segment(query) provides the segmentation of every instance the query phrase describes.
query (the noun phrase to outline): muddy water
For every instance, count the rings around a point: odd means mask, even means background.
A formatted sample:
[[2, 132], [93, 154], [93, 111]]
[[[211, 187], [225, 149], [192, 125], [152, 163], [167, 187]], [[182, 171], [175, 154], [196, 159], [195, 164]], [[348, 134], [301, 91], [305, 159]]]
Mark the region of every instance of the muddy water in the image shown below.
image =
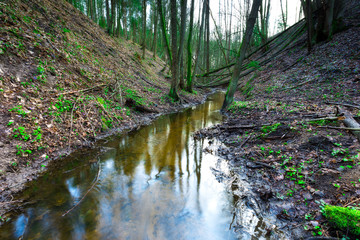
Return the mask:
[[204, 104], [186, 110], [180, 113], [163, 116], [150, 125], [125, 135], [116, 137], [104, 145], [100, 153], [95, 153], [78, 155], [69, 161], [66, 166], [39, 179], [25, 192], [23, 198], [31, 201], [19, 215], [0, 229], [0, 239], [165, 239], [236, 239], [235, 235], [231, 228], [234, 213], [232, 197], [215, 173], [228, 171], [228, 166], [210, 153], [203, 152], [204, 147], [212, 148], [214, 144], [205, 140], [194, 140], [192, 133], [196, 130], [221, 122], [222, 118], [219, 112], [223, 99], [223, 93], [217, 93], [209, 98]]

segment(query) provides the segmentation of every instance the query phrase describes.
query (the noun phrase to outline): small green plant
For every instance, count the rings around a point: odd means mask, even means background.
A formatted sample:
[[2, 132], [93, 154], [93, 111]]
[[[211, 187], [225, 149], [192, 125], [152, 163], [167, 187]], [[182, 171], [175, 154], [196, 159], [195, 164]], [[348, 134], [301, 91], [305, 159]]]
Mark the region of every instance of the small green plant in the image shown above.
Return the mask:
[[314, 229], [314, 231], [312, 231], [313, 236], [321, 236], [323, 234], [321, 230], [321, 227], [319, 226], [315, 226]]
[[280, 123], [275, 123], [275, 124], [267, 126], [263, 126], [261, 129], [261, 130], [264, 134], [268, 134], [277, 130], [277, 128], [282, 124]]
[[24, 107], [20, 105], [19, 105], [17, 106], [16, 106], [8, 110], [10, 112], [16, 112], [20, 115], [24, 117], [29, 113], [30, 113], [30, 111], [26, 111], [22, 109]]
[[248, 69], [253, 68], [259, 70], [261, 68], [259, 62], [257, 61], [251, 61], [247, 66]]
[[37, 67], [37, 73], [38, 75], [33, 78], [36, 80], [38, 80], [42, 82], [43, 83], [45, 83], [47, 81], [47, 77], [45, 73], [46, 71], [47, 66], [47, 62], [46, 61], [42, 61], [40, 59]]
[[42, 129], [40, 127], [36, 127], [38, 128], [34, 130], [32, 134], [35, 138], [33, 141], [40, 141], [42, 137]]
[[113, 120], [111, 119], [107, 119], [103, 116], [101, 116], [102, 123], [102, 127], [103, 129], [107, 129], [112, 128], [112, 126]]
[[136, 90], [128, 89], [125, 90], [126, 96], [126, 98], [129, 98], [135, 101], [136, 105], [145, 105], [145, 100], [139, 96]]
[[72, 31], [66, 28], [63, 28], [63, 33], [67, 33]]
[[13, 138], [16, 138], [20, 140], [27, 141], [30, 139], [30, 135], [25, 131], [25, 127], [21, 126], [17, 127], [19, 128], [15, 128], [13, 129], [14, 135], [13, 133]]
[[264, 91], [267, 93], [271, 93], [279, 87], [275, 86], [270, 86]]
[[[52, 104], [57, 110], [56, 116], [61, 114], [62, 113], [67, 111], [71, 111], [73, 107], [73, 103], [72, 100], [70, 100], [64, 99], [63, 95], [61, 95], [58, 97], [58, 101], [54, 104]], [[50, 107], [49, 110], [52, 110]]]
[[347, 148], [343, 149], [335, 148], [334, 150], [333, 148], [331, 155], [334, 156], [341, 155], [345, 155], [349, 153], [349, 149]]
[[24, 16], [23, 19], [25, 22], [30, 23], [31, 21], [31, 17], [27, 16]]
[[356, 235], [360, 235], [360, 211], [355, 209], [330, 205], [325, 205], [322, 210], [322, 212], [328, 221], [336, 227], [344, 231], [349, 231], [354, 234]]
[[28, 149], [24, 150], [23, 151], [22, 146], [18, 145], [16, 145], [17, 153], [15, 154], [23, 156], [26, 155], [32, 154], [32, 151]]
[[286, 194], [288, 197], [292, 197], [294, 193], [294, 191], [290, 189], [288, 189]]
[[157, 93], [161, 93], [162, 91], [163, 90], [152, 88], [154, 87], [146, 87], [145, 85], [144, 89], [145, 91]]

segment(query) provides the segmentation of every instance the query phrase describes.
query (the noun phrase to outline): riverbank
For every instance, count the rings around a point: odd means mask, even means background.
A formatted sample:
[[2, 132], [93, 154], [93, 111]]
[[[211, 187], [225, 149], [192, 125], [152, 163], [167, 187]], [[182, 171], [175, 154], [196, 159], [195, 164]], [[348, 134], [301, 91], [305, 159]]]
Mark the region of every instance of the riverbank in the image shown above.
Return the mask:
[[[359, 79], [360, 69], [358, 40], [360, 36], [359, 19], [351, 19], [348, 29], [334, 36], [332, 40], [316, 45], [310, 55], [306, 55], [306, 49], [297, 46], [291, 50], [292, 54], [285, 53], [255, 73], [256, 77], [250, 76], [242, 81], [247, 82], [251, 77], [253, 82], [246, 96], [238, 94], [236, 100], [227, 113], [228, 119], [222, 124], [198, 132], [194, 137], [220, 140], [224, 145], [217, 148], [213, 153], [229, 162], [233, 168], [231, 188], [238, 200], [237, 215], [239, 220], [243, 215], [255, 216], [250, 220], [256, 222], [260, 218], [272, 218], [273, 226], [267, 226], [269, 236], [277, 231], [285, 230], [293, 233], [290, 239], [301, 239], [313, 236], [340, 237], [345, 236], [355, 239], [346, 229], [340, 230], [327, 222], [320, 210], [322, 203], [343, 206], [360, 207], [360, 148], [359, 141], [343, 121], [351, 115], [355, 121], [360, 122], [360, 90]], [[240, 230], [249, 227], [246, 222], [240, 220], [236, 223]], [[294, 61], [300, 59], [295, 65], [289, 68], [286, 63]]]
[[14, 201], [14, 195], [23, 189], [26, 183], [33, 180], [46, 171], [49, 164], [54, 161], [59, 161], [75, 150], [91, 148], [95, 142], [107, 136], [131, 130], [148, 123], [161, 114], [177, 111], [185, 107], [204, 101], [207, 92], [199, 89], [192, 94], [180, 91], [182, 103], [176, 103], [167, 97], [170, 85], [165, 63], [158, 57], [153, 58], [153, 52], [146, 51], [144, 60], [141, 56], [141, 48], [129, 41], [108, 36], [105, 31], [65, 1], [16, 1], [8, 0], [2, 4], [0, 19], [4, 24], [0, 29], [0, 188], [1, 220], [6, 221], [5, 213], [12, 209], [21, 207], [21, 203]]

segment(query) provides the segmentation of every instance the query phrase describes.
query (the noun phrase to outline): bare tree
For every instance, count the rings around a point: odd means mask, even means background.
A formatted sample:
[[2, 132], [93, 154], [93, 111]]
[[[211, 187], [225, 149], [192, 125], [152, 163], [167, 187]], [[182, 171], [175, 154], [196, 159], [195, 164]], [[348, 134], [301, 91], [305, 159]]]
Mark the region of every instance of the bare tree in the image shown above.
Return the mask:
[[157, 5], [159, 13], [161, 29], [163, 34], [163, 38], [166, 46], [165, 45], [167, 55], [168, 55], [169, 60], [171, 66], [172, 64], [172, 54], [170, 48], [170, 46], [166, 29], [165, 18], [163, 10], [162, 0], [157, 0]]
[[153, 35], [154, 33], [153, 44], [152, 50], [153, 52], [153, 58], [157, 57], [156, 56], [157, 44], [157, 34], [158, 20], [158, 16], [159, 16], [158, 12], [156, 8], [156, 5], [154, 5], [154, 30]]
[[240, 77], [241, 70], [243, 61], [245, 58], [245, 54], [250, 42], [253, 30], [256, 20], [258, 13], [259, 8], [262, 2], [262, 0], [254, 0], [253, 3], [249, 17], [247, 21], [245, 34], [240, 48], [240, 52], [233, 70], [232, 78], [229, 84], [228, 88], [222, 108], [223, 112], [233, 101], [234, 94], [237, 89], [238, 81]]
[[142, 36], [143, 34], [142, 50], [142, 58], [145, 59], [146, 42], [146, 0], [143, 0], [142, 5], [142, 12], [143, 10], [142, 18], [143, 28], [143, 32]]
[[169, 96], [176, 101], [178, 101], [179, 97], [177, 92], [178, 82], [178, 50], [177, 45], [178, 47], [177, 38], [177, 7], [176, 0], [170, 0], [170, 10], [171, 12], [170, 17], [171, 49], [171, 54], [172, 58], [171, 69], [172, 76], [171, 85], [170, 89]]
[[[178, 64], [182, 63], [183, 65], [183, 54], [184, 44], [186, 25], [186, 20], [187, 4], [187, 0], [181, 0], [181, 16], [180, 37], [179, 48], [178, 52], [178, 56], [179, 60], [180, 60]], [[180, 88], [183, 89], [184, 87], [183, 72], [183, 68], [179, 66], [180, 67], [178, 67], [181, 74], [180, 73], [180, 77], [183, 77], [180, 80]]]
[[285, 12], [284, 9], [283, 2], [284, 1], [280, 0], [281, 13], [282, 19], [282, 26], [284, 31], [287, 27], [287, 23], [288, 11], [288, 4], [287, 0], [285, 0]]
[[194, 10], [194, 0], [191, 0], [190, 17], [189, 32], [187, 44], [187, 77], [186, 90], [191, 93], [193, 92], [192, 87], [192, 73], [191, 69], [192, 63], [192, 50], [191, 46], [193, 29]]

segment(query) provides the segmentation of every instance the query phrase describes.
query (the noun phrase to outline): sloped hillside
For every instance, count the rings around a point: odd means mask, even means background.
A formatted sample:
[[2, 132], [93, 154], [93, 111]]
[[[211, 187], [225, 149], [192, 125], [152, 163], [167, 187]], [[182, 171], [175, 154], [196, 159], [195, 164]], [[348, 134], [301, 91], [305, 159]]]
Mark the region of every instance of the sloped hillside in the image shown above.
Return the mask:
[[[0, 172], [0, 187], [3, 202], [10, 201], [11, 195], [4, 193], [13, 191], [20, 187], [22, 183], [32, 179], [35, 174], [46, 166], [49, 161], [59, 155], [59, 149], [69, 149], [83, 145], [88, 145], [101, 134], [111, 133], [111, 129], [122, 129], [137, 126], [145, 116], [153, 116], [158, 113], [176, 110], [180, 107], [180, 103], [173, 103], [166, 95], [169, 90], [169, 82], [160, 74], [165, 64], [159, 58], [153, 59], [149, 51], [144, 60], [140, 56], [140, 48], [129, 41], [109, 37], [102, 29], [64, 0], [9, 0], [0, 3]], [[199, 101], [200, 96], [181, 93], [185, 102]]]
[[[359, 130], [346, 124], [351, 120], [360, 124], [360, 6], [357, 2], [354, 7], [349, 9], [345, 19], [346, 27], [342, 32], [335, 34], [331, 40], [316, 44], [309, 55], [306, 45], [306, 32], [270, 60], [262, 59], [263, 53], [251, 57], [248, 62], [253, 61], [260, 64], [243, 78], [241, 84], [243, 93], [238, 92], [236, 100], [227, 112], [228, 116], [227, 120], [221, 124], [198, 132], [196, 136], [220, 139], [225, 144], [217, 148], [216, 154], [229, 161], [234, 168], [232, 187], [235, 195], [249, 207], [240, 207], [235, 211], [238, 219], [261, 208], [261, 219], [270, 219], [275, 216], [270, 225], [263, 224], [263, 229], [257, 230], [273, 234], [279, 229], [290, 232], [289, 239], [318, 239], [331, 236], [337, 237], [342, 236], [346, 239], [357, 239], [356, 230], [345, 223], [342, 228], [335, 225], [333, 219], [326, 219], [321, 210], [324, 204], [334, 205], [343, 207], [360, 208], [360, 140], [358, 136]], [[350, 222], [357, 221], [354, 216]]]

